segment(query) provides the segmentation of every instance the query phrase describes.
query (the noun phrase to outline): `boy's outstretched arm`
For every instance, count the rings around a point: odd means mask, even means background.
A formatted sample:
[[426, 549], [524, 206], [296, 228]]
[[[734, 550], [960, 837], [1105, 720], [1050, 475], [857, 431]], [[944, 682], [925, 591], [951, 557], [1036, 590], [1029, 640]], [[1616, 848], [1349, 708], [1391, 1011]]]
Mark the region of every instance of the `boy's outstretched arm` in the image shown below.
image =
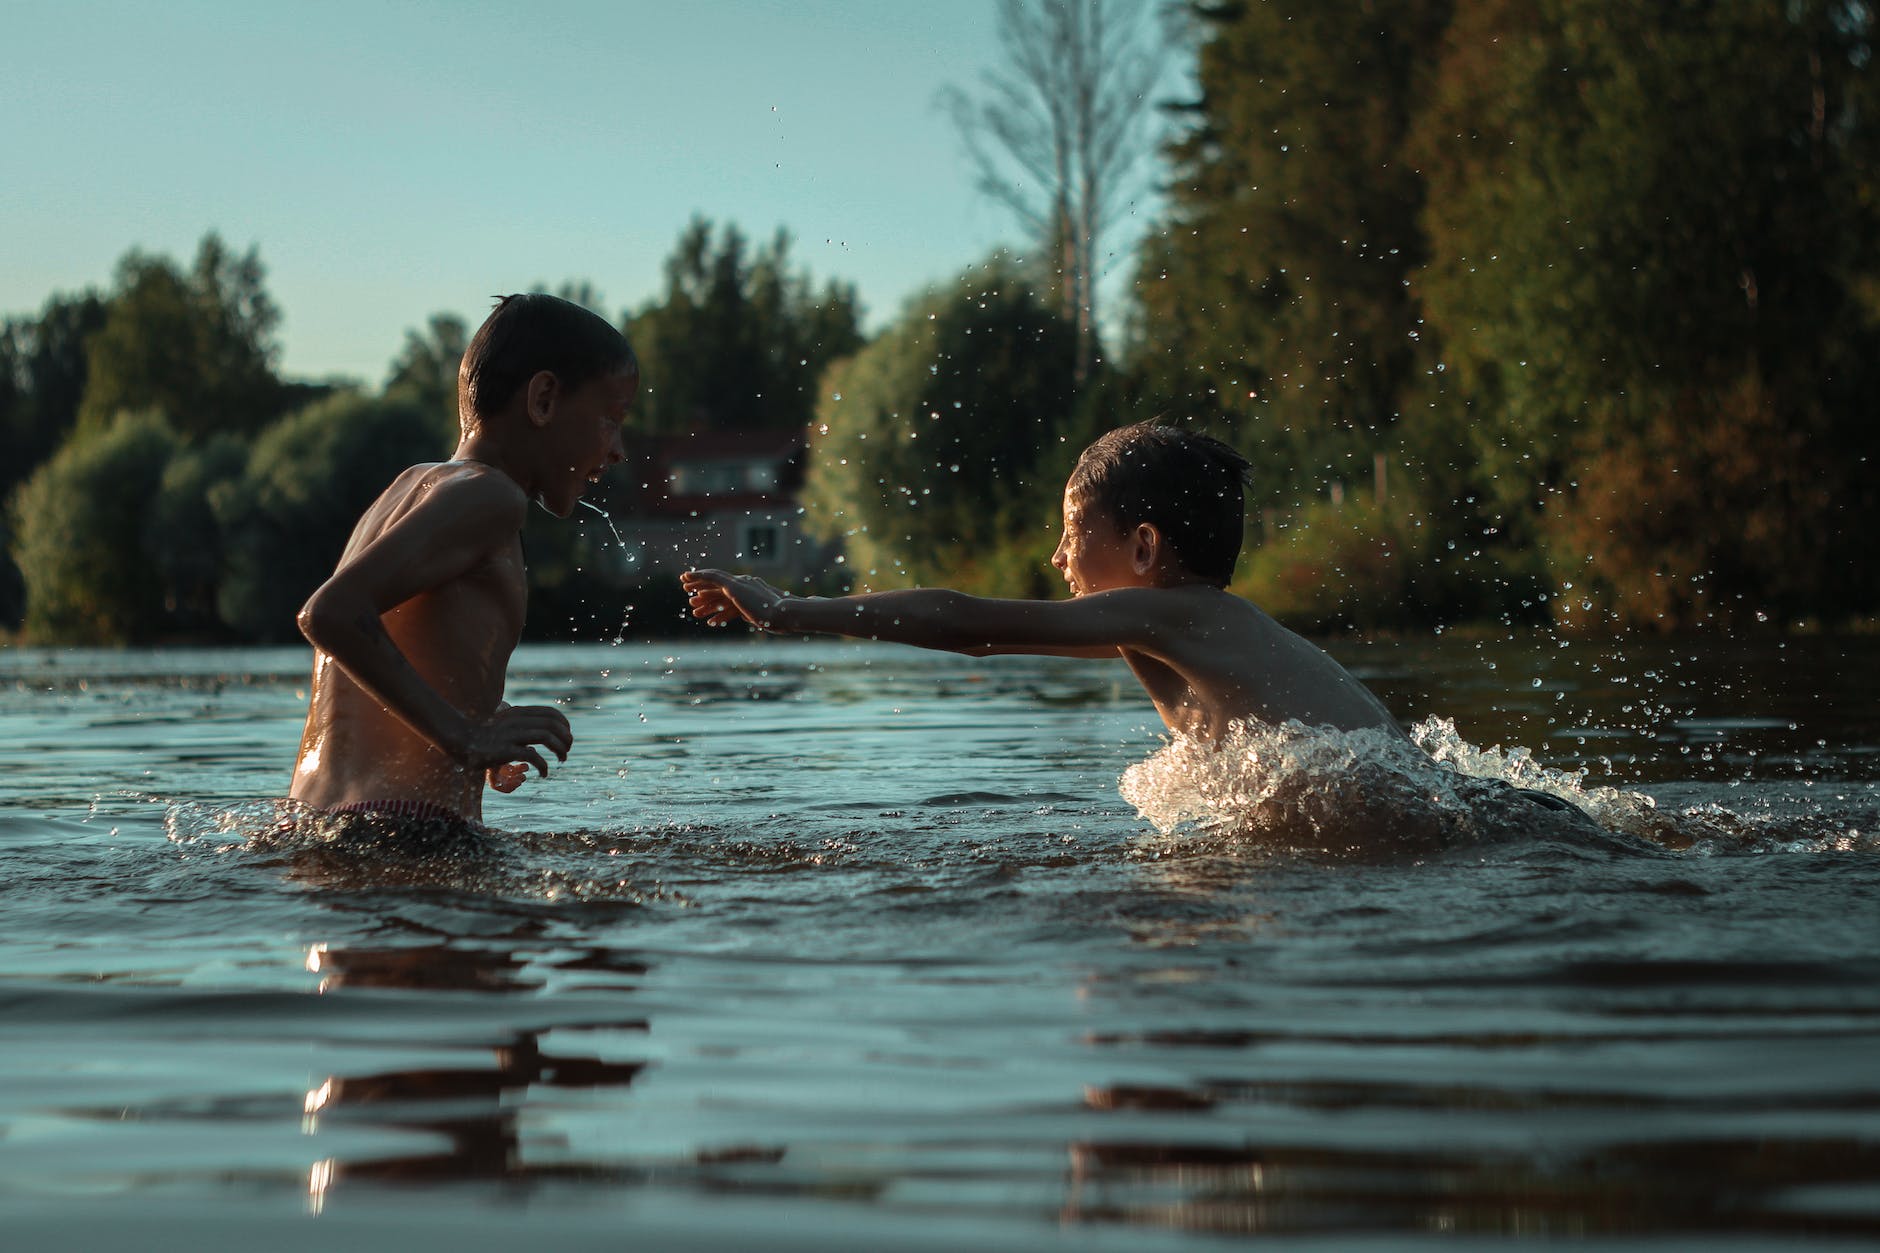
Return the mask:
[[1129, 590], [1100, 593], [1063, 601], [1006, 600], [975, 597], [945, 589], [911, 589], [831, 598], [790, 596], [756, 578], [735, 576], [714, 570], [697, 570], [681, 576], [695, 617], [719, 627], [741, 619], [765, 631], [832, 634], [898, 642], [927, 648], [973, 654], [1028, 653], [1095, 658], [1115, 657], [1120, 646], [1148, 646], [1160, 632], [1151, 604]]
[[514, 484], [487, 475], [444, 480], [433, 486], [419, 503], [343, 564], [309, 599], [296, 618], [304, 636], [400, 720], [464, 768], [478, 770], [526, 760], [545, 776], [547, 763], [535, 746], [546, 747], [564, 762], [571, 745], [571, 731], [563, 712], [551, 706], [512, 707], [504, 704], [486, 721], [473, 720], [449, 703], [415, 669], [383, 628], [381, 615], [414, 596], [462, 574], [517, 536], [528, 501]]

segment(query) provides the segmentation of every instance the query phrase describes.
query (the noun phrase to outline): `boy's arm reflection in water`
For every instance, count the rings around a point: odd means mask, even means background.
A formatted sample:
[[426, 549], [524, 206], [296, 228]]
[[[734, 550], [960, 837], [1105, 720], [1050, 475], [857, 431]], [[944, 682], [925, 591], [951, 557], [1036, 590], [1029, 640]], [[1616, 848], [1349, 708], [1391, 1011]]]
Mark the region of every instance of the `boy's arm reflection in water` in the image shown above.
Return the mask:
[[1064, 490], [1062, 538], [1051, 560], [1073, 592], [1070, 601], [991, 600], [942, 589], [914, 589], [831, 598], [791, 596], [753, 578], [700, 569], [681, 576], [694, 616], [717, 627], [741, 620], [768, 632], [840, 634], [976, 655], [1027, 653], [1089, 658], [1122, 658], [1136, 676], [1172, 733], [1217, 740], [1234, 724], [1299, 722], [1341, 730], [1380, 728], [1401, 737], [1402, 731], [1383, 703], [1326, 653], [1226, 589], [1241, 546], [1247, 461], [1218, 440], [1157, 423], [1141, 423], [1109, 432], [1084, 451]]
[[[590, 1180], [608, 1174], [605, 1163], [586, 1161], [571, 1167], [551, 1153], [540, 1165], [526, 1160], [522, 1129], [531, 1089], [559, 1092], [551, 1102], [571, 1100], [574, 1092], [597, 1094], [629, 1088], [651, 1063], [645, 1060], [610, 1060], [598, 1055], [599, 1043], [584, 1045], [582, 1033], [634, 1039], [649, 1030], [645, 1019], [574, 1020], [498, 1034], [481, 1065], [474, 1050], [461, 1066], [422, 1067], [325, 1078], [306, 1093], [303, 1112], [310, 1131], [326, 1116], [436, 1135], [443, 1143], [433, 1150], [321, 1160], [310, 1174], [309, 1187], [316, 1210], [335, 1186], [350, 1181], [394, 1182], [553, 1178], [573, 1171]], [[321, 976], [321, 995], [342, 994], [342, 989], [400, 992], [536, 995], [544, 982], [513, 950], [476, 944], [445, 943], [386, 948], [311, 948], [306, 967]], [[616, 950], [598, 949], [561, 965], [635, 980], [649, 969], [642, 961]], [[736, 1144], [695, 1151], [696, 1164], [780, 1161], [783, 1147]], [[622, 1178], [637, 1181], [644, 1172], [621, 1168]], [[561, 1047], [544, 1047], [544, 1038], [554, 1032]]]

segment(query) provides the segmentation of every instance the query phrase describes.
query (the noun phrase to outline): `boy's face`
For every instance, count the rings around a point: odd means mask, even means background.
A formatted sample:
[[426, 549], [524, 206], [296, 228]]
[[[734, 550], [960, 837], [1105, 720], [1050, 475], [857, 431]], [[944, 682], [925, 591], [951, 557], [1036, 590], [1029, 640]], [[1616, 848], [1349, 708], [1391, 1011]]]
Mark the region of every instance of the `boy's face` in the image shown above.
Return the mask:
[[540, 489], [541, 503], [557, 516], [568, 517], [589, 484], [598, 480], [604, 471], [624, 458], [622, 427], [638, 392], [638, 375], [629, 371], [600, 376], [573, 390], [557, 393], [552, 412], [540, 436], [544, 443], [544, 466]]
[[1113, 522], [1099, 510], [1086, 506], [1067, 491], [1063, 503], [1063, 534], [1050, 563], [1063, 574], [1075, 596], [1141, 584], [1142, 578], [1134, 563], [1134, 546], [1127, 532], [1118, 531]]

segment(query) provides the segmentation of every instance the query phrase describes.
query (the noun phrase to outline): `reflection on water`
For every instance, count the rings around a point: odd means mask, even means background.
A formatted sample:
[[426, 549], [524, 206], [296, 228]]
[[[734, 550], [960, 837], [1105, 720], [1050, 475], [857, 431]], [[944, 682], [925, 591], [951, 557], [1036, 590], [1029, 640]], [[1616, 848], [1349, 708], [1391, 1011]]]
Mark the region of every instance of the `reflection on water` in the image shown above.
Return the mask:
[[[522, 1122], [539, 1106], [556, 1106], [565, 1094], [627, 1089], [650, 1063], [643, 1058], [615, 1059], [600, 1056], [603, 1046], [618, 1050], [649, 1031], [644, 1019], [559, 1023], [508, 1032], [479, 1049], [454, 1048], [481, 1054], [477, 1064], [417, 1067], [328, 1076], [305, 1094], [303, 1131], [317, 1137], [328, 1120], [372, 1124], [394, 1131], [422, 1133], [438, 1144], [429, 1152], [319, 1159], [308, 1171], [311, 1212], [322, 1213], [335, 1189], [350, 1184], [406, 1184], [501, 1180], [512, 1186], [565, 1180], [646, 1184], [650, 1171], [617, 1162], [570, 1159], [565, 1141], [539, 1132], [525, 1139]], [[512, 950], [443, 944], [374, 949], [316, 945], [308, 950], [306, 969], [320, 975], [319, 994], [333, 995], [345, 989], [533, 993], [545, 985]], [[599, 950], [561, 958], [554, 968], [643, 977], [652, 967], [619, 950]], [[694, 1166], [778, 1162], [785, 1149], [739, 1144], [694, 1152]], [[625, 994], [632, 987], [607, 978], [605, 986]]]
[[[397, 947], [312, 946], [305, 959], [323, 997], [461, 993], [537, 1004], [559, 971], [599, 977], [623, 1017], [548, 1021], [449, 1043], [455, 1061], [327, 1075], [304, 1093], [302, 1131], [317, 1144], [336, 1126], [367, 1126], [425, 1138], [423, 1149], [320, 1157], [307, 1172], [309, 1205], [318, 1214], [350, 1188], [500, 1182], [514, 1193], [569, 1186], [858, 1200], [916, 1212], [942, 1198], [1051, 1215], [1057, 1223], [1142, 1225], [1208, 1233], [1405, 1231], [1542, 1235], [1811, 1233], [1880, 1237], [1872, 1208], [1845, 1203], [1880, 1184], [1869, 1059], [1880, 1035], [1871, 971], [1777, 963], [1569, 963], [1516, 980], [1530, 998], [1487, 1023], [1490, 1006], [1408, 1014], [1394, 1026], [1358, 1015], [1341, 1031], [1298, 1026], [1294, 1011], [1271, 1016], [1264, 1029], [1168, 1028], [1093, 1031], [1046, 1046], [1052, 1068], [1067, 1074], [1181, 1074], [1181, 1082], [1084, 1082], [1057, 1111], [1030, 1098], [947, 1116], [944, 1102], [889, 1099], [873, 1112], [862, 1096], [881, 1070], [920, 1068], [923, 1059], [835, 1045], [853, 1072], [824, 1082], [825, 1109], [804, 1108], [779, 1069], [779, 1052], [754, 1041], [700, 1047], [688, 1065], [721, 1076], [746, 1065], [758, 1073], [724, 1085], [723, 1105], [787, 1105], [804, 1138], [694, 1145], [686, 1154], [632, 1138], [636, 1084], [657, 1077], [657, 1019], [635, 1018], [639, 989], [662, 974], [658, 959], [617, 949], [579, 952], [553, 941], [529, 956], [485, 939]], [[1202, 960], [1185, 968], [1138, 966], [1128, 983], [1206, 983], [1232, 995]], [[1679, 1084], [1625, 1062], [1657, 1053], [1681, 1057], [1695, 1072]], [[586, 1111], [620, 1123], [606, 1152], [578, 1142]], [[1671, 1008], [1638, 1000], [1637, 992], [1709, 989]], [[1543, 999], [1573, 992], [1578, 1013], [1535, 1012], [1535, 988]], [[1826, 994], [1811, 1017], [1785, 992], [1797, 983]], [[1750, 1074], [1781, 1057], [1788, 1073]], [[1838, 1054], [1839, 1069], [1799, 1071]], [[1099, 982], [1086, 996], [1114, 998]]]
[[[768, 645], [686, 655], [633, 648], [526, 652], [511, 699], [568, 700], [578, 739], [570, 767], [491, 803], [492, 832], [428, 836], [286, 812], [273, 801], [296, 743], [305, 660], [240, 676], [241, 653], [164, 662], [111, 654], [81, 685], [72, 662], [17, 661], [12, 694], [0, 683], [0, 734], [48, 745], [34, 772], [0, 776], [0, 1051], [0, 1219], [25, 1203], [70, 1207], [58, 1229], [82, 1242], [112, 1215], [183, 1203], [208, 1246], [268, 1244], [266, 1228], [214, 1226], [242, 1203], [381, 1245], [449, 1227], [467, 1247], [560, 1235], [598, 1211], [616, 1241], [660, 1246], [1195, 1248], [1258, 1236], [1627, 1235], [1677, 1248], [1726, 1240], [1880, 1239], [1880, 858], [1875, 646], [1837, 659], [1818, 641], [1694, 662], [1689, 646], [1486, 649], [1450, 641], [1349, 649], [1406, 720], [1453, 717], [1459, 744], [1521, 748], [1579, 797], [1614, 788], [1689, 835], [1688, 850], [1519, 819], [1388, 857], [1305, 854], [1190, 823], [1161, 835], [1116, 794], [1116, 779], [1161, 744], [1138, 697], [1099, 667]], [[1321, 806], [1319, 834], [1380, 838], [1350, 807]], [[1338, 747], [1318, 743], [1297, 759], [1326, 779]]]
[[[551, 1029], [564, 1040], [585, 1033], [644, 1033], [644, 1021], [622, 1021], [513, 1032], [489, 1045], [485, 1064], [402, 1069], [327, 1078], [306, 1093], [304, 1129], [316, 1136], [322, 1120], [356, 1118], [396, 1130], [425, 1133], [443, 1142], [438, 1151], [352, 1160], [322, 1159], [309, 1172], [309, 1193], [316, 1213], [336, 1186], [354, 1180], [390, 1183], [506, 1178], [528, 1175], [518, 1125], [525, 1104], [515, 1099], [536, 1090], [626, 1088], [645, 1067], [646, 1061], [608, 1061], [592, 1054], [555, 1052], [542, 1046]], [[318, 991], [326, 995], [348, 987], [434, 991], [515, 992], [540, 986], [520, 978], [525, 965], [511, 953], [431, 944], [400, 949], [336, 949], [323, 944], [309, 950], [307, 967], [322, 976]]]

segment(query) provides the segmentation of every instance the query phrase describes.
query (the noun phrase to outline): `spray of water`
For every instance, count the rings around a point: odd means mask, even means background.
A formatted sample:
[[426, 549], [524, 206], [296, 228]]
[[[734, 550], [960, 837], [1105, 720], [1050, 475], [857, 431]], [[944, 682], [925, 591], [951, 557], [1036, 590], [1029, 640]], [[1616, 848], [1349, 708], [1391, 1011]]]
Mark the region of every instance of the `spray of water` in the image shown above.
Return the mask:
[[[584, 499], [577, 499], [578, 504], [599, 515], [608, 528], [616, 543], [624, 554], [627, 550], [627, 545], [607, 510]], [[621, 622], [611, 642], [615, 647], [623, 644], [631, 613], [631, 605], [623, 611]]]
[[[1449, 720], [1431, 719], [1415, 727], [1410, 741], [1377, 729], [1338, 731], [1291, 722], [1281, 725], [1237, 724], [1218, 742], [1178, 737], [1121, 776], [1121, 794], [1165, 835], [1182, 826], [1287, 847], [1372, 853], [1458, 847], [1510, 835], [1613, 832], [1653, 839], [1663, 824], [1651, 796], [1607, 787], [1586, 788], [1583, 775], [1544, 768], [1524, 750], [1478, 749], [1460, 737]], [[1568, 803], [1555, 808], [1527, 793], [1540, 793]]]

